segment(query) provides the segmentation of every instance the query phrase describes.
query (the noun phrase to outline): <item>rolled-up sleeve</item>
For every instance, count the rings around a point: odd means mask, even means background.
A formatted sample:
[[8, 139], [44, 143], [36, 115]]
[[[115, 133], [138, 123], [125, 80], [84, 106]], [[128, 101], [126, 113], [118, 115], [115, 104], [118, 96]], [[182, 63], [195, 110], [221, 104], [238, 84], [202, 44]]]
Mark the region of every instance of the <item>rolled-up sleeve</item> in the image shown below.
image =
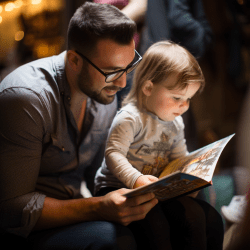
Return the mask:
[[0, 115], [1, 119], [0, 126], [0, 224], [1, 230], [13, 233], [24, 237], [28, 236], [41, 214], [45, 197], [45, 195], [35, 192], [35, 188], [40, 168], [42, 149], [42, 144], [44, 132], [44, 118], [46, 111], [43, 103], [38, 94], [30, 89], [22, 88], [10, 88], [3, 90], [0, 94]]

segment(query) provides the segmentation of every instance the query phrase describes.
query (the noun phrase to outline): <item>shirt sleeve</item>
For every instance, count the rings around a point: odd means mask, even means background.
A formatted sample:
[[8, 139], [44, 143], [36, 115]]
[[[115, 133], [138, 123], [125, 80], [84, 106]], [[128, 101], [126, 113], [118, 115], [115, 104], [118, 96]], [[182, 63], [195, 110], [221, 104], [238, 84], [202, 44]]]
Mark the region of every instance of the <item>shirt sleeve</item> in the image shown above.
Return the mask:
[[7, 231], [24, 237], [28, 236], [41, 214], [45, 197], [43, 194], [35, 192], [35, 188], [40, 168], [40, 164], [42, 151], [42, 144], [44, 132], [44, 125], [45, 109], [42, 101], [36, 93], [29, 89], [21, 88], [11, 88], [3, 90], [0, 94], [0, 115], [1, 119], [0, 126], [0, 213], [0, 226], [1, 230]]
[[139, 171], [130, 164], [126, 157], [130, 146], [134, 139], [134, 138], [138, 131], [136, 118], [127, 112], [124, 111], [119, 113], [114, 119], [110, 130], [106, 146], [105, 157], [106, 163], [108, 168], [115, 176], [118, 179], [128, 187], [132, 189], [137, 178], [142, 175]]

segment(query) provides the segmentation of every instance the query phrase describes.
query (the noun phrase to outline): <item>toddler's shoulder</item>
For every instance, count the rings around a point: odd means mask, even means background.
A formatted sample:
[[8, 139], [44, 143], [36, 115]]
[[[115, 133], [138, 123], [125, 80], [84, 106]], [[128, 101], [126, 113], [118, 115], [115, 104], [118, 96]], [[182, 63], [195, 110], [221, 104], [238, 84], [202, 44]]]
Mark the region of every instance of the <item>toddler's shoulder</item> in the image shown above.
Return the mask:
[[184, 130], [185, 127], [184, 122], [182, 116], [178, 116], [178, 118], [177, 116], [173, 122], [177, 129], [178, 130]]

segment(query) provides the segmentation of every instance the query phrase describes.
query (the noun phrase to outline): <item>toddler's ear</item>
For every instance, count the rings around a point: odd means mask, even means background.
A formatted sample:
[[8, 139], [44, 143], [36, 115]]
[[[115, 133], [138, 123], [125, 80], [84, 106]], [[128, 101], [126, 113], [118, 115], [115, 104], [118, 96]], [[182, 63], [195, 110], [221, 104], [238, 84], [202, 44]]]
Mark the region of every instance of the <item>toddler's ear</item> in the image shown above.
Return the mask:
[[149, 80], [147, 80], [143, 85], [142, 90], [145, 95], [146, 96], [150, 96], [152, 92], [153, 87], [153, 83]]

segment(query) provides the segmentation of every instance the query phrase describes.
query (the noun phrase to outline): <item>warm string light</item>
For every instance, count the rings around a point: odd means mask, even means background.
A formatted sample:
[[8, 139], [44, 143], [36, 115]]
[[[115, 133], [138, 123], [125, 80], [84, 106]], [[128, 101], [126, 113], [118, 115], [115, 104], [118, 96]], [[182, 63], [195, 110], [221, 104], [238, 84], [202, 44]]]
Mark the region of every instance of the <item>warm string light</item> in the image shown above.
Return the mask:
[[31, 3], [35, 5], [38, 4], [39, 4], [43, 1], [41, 0], [32, 0]]
[[6, 4], [5, 7], [5, 11], [8, 12], [13, 11], [11, 10], [15, 9], [15, 4], [12, 2], [10, 2]]
[[[15, 8], [19, 8], [23, 6], [24, 4], [23, 0], [17, 0], [14, 2], [10, 2], [6, 3], [5, 7], [4, 8], [5, 11], [8, 12], [9, 12], [15, 9]], [[41, 0], [31, 0], [31, 4], [36, 5], [40, 4], [43, 1]], [[3, 8], [1, 5], [0, 8], [0, 14], [3, 10]]]
[[[53, 10], [59, 10], [63, 8], [64, 4], [59, 0], [54, 0], [52, 3], [48, 0], [45, 1], [41, 0], [14, 0], [12, 1], [8, 1], [1, 3], [0, 8], [0, 22], [1, 30], [8, 33], [8, 28], [11, 22], [17, 18], [21, 13], [27, 15], [27, 17], [36, 15], [43, 11], [48, 10], [52, 11]], [[34, 53], [37, 54], [37, 57], [44, 57], [48, 55], [57, 53], [58, 47], [60, 45], [54, 44], [55, 43], [50, 44], [44, 41], [37, 41], [35, 45], [32, 42], [32, 46], [34, 46]], [[27, 40], [30, 42], [33, 39], [32, 35], [26, 34], [16, 25], [16, 28], [10, 29], [8, 41], [9, 39], [10, 45], [13, 41], [18, 42], [25, 38], [25, 44], [28, 36], [32, 38]], [[12, 42], [10, 39], [13, 39]], [[15, 26], [10, 26], [13, 27]]]
[[[7, 2], [4, 7], [1, 4], [0, 7], [0, 13], [4, 12], [2, 11], [9, 12], [10, 12], [14, 10], [15, 9], [21, 8], [24, 4], [23, 0], [17, 0], [13, 2]], [[19, 31], [15, 33], [15, 41], [21, 41], [24, 37], [24, 33], [23, 31]], [[41, 0], [31, 0], [30, 4], [37, 5], [39, 4], [43, 1]], [[0, 25], [3, 22], [3, 18], [4, 17], [0, 16]]]
[[21, 0], [17, 0], [13, 3], [15, 4], [15, 8], [19, 8], [23, 6], [23, 1]]
[[[17, 0], [14, 2], [7, 2], [4, 7], [1, 4], [0, 7], [0, 13], [4, 12], [2, 11], [9, 12], [10, 12], [23, 6], [23, 0]], [[0, 18], [0, 23], [2, 23], [3, 19], [2, 15]]]

